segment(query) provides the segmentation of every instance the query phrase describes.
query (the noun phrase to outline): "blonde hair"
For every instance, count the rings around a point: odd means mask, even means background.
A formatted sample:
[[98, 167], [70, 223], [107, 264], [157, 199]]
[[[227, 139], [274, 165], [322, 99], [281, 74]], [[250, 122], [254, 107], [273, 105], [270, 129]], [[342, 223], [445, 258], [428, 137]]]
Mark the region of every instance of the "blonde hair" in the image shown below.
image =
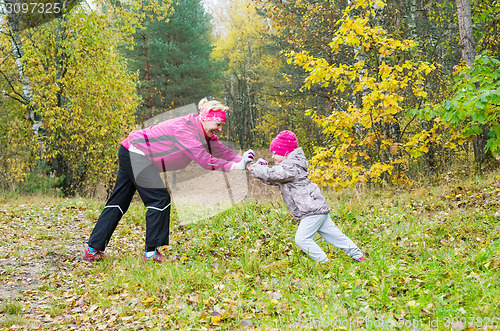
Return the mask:
[[198, 108], [200, 109], [200, 113], [208, 113], [208, 111], [213, 110], [218, 111], [216, 110], [221, 110], [225, 112], [229, 109], [228, 107], [223, 105], [221, 102], [214, 100], [208, 101], [207, 98], [203, 98], [198, 104]]

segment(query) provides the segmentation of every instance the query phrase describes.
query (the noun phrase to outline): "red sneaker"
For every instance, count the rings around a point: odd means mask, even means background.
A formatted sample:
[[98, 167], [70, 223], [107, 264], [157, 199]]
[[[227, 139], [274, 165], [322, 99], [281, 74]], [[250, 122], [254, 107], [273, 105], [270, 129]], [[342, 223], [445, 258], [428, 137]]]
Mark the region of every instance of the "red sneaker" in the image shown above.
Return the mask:
[[90, 247], [88, 247], [85, 251], [85, 253], [83, 259], [85, 261], [89, 262], [96, 261], [100, 260], [104, 258], [104, 252], [98, 250]]
[[366, 260], [364, 256], [363, 256], [360, 258], [356, 259], [357, 262], [365, 262]]
[[161, 253], [157, 250], [153, 256], [149, 257], [146, 256], [146, 252], [144, 252], [143, 257], [143, 261], [153, 260], [153, 261], [161, 263], [163, 262], [163, 257]]

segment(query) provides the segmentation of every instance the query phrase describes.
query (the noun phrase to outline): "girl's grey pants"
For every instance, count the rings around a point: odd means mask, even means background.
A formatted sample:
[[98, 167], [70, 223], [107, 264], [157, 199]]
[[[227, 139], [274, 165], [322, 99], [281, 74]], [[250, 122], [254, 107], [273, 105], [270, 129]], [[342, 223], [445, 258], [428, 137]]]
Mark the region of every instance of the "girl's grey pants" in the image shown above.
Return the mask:
[[363, 256], [363, 255], [359, 248], [354, 244], [352, 240], [345, 235], [333, 222], [328, 214], [320, 214], [306, 217], [300, 221], [295, 237], [295, 241], [299, 248], [310, 256], [314, 260], [321, 263], [330, 261], [325, 253], [316, 243], [313, 239], [316, 233], [319, 233], [324, 240], [338, 248], [342, 249], [346, 254], [354, 259], [358, 259]]

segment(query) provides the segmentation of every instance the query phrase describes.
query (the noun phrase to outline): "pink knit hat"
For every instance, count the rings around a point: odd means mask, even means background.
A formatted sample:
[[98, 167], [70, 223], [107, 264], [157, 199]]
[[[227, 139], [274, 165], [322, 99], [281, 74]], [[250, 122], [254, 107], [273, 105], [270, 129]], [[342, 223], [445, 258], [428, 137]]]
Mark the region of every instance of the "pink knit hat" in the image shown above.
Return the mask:
[[272, 141], [270, 145], [270, 151], [278, 155], [285, 156], [289, 154], [298, 147], [297, 139], [295, 134], [292, 131], [286, 130], [279, 133]]

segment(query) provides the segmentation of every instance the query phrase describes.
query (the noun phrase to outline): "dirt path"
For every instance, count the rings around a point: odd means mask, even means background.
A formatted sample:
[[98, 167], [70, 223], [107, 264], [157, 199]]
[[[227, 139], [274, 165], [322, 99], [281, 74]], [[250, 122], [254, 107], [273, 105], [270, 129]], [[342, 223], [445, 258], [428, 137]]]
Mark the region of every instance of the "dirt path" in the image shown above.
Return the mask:
[[[83, 252], [83, 232], [77, 230], [83, 227], [78, 225], [83, 222], [86, 212], [83, 208], [69, 208], [62, 206], [55, 206], [48, 202], [36, 202], [32, 204], [2, 204], [0, 211], [1, 218], [0, 225], [0, 230], [2, 234], [2, 244], [0, 248], [0, 302], [12, 300], [17, 297], [21, 292], [29, 289], [38, 284], [41, 278], [48, 272], [54, 272], [63, 268], [64, 262], [72, 261]], [[59, 216], [54, 218], [54, 214]]]

